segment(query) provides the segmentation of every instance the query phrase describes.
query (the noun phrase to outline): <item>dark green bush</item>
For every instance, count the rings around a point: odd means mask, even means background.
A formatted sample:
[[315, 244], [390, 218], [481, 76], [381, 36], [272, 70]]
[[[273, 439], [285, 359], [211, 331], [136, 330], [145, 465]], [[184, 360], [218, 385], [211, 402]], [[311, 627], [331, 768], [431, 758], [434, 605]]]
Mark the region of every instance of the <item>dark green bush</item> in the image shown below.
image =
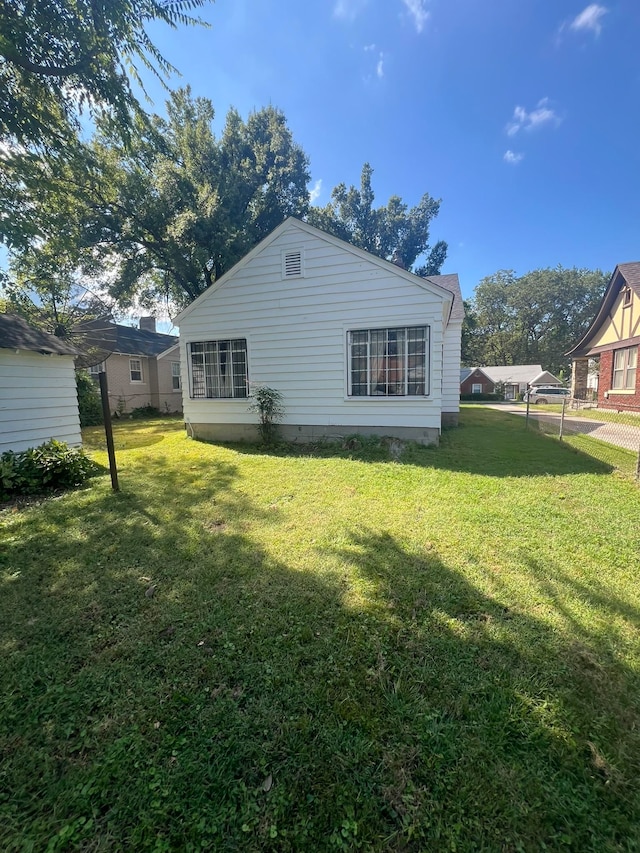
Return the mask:
[[481, 393], [477, 393], [473, 394], [460, 394], [460, 400], [464, 402], [483, 401], [499, 401], [504, 400], [504, 396], [499, 394]]
[[103, 424], [103, 414], [99, 388], [86, 371], [78, 370], [76, 373], [76, 381], [80, 419], [80, 423], [81, 427], [95, 426]]
[[81, 449], [70, 448], [67, 444], [54, 439], [37, 447], [18, 453], [10, 451], [3, 453], [0, 457], [0, 500], [6, 500], [11, 497], [35, 494], [50, 490], [67, 489], [84, 484], [95, 471], [96, 466]]
[[161, 413], [159, 409], [149, 404], [145, 404], [145, 405], [132, 409], [129, 416], [134, 419], [139, 419], [155, 417], [159, 417]]

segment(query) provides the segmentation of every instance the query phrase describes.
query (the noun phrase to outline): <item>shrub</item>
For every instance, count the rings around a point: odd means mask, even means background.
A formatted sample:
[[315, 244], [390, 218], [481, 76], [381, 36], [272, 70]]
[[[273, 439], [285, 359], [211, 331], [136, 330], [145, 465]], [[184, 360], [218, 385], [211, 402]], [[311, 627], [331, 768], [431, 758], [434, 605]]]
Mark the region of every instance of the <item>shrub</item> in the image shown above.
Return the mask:
[[102, 407], [99, 389], [86, 371], [78, 370], [76, 373], [76, 381], [81, 428], [82, 427], [102, 425], [103, 421]]
[[138, 419], [154, 417], [158, 417], [162, 414], [159, 409], [149, 404], [145, 404], [145, 405], [132, 409], [129, 416], [134, 419]]
[[11, 497], [35, 494], [50, 490], [70, 488], [84, 484], [97, 468], [81, 449], [73, 449], [63, 442], [53, 439], [35, 448], [31, 448], [21, 453], [5, 452], [0, 457], [0, 499], [5, 500]]
[[483, 401], [500, 401], [504, 399], [504, 397], [498, 394], [482, 393], [477, 393], [473, 394], [460, 394], [460, 400], [464, 402]]
[[254, 402], [250, 405], [249, 410], [258, 413], [260, 422], [258, 428], [262, 440], [265, 445], [270, 445], [275, 442], [277, 435], [277, 426], [284, 416], [284, 407], [282, 403], [283, 398], [281, 392], [267, 386], [262, 385], [256, 387], [253, 391]]

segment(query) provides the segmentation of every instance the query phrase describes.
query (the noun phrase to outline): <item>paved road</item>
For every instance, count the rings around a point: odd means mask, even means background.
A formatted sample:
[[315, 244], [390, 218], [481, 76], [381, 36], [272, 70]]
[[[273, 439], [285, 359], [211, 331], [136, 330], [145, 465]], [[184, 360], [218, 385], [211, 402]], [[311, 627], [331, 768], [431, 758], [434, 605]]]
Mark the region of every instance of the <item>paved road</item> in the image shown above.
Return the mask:
[[[640, 417], [638, 426], [614, 423], [602, 420], [582, 417], [565, 413], [565, 421], [564, 428], [566, 432], [575, 433], [582, 433], [625, 449], [637, 452], [640, 447]], [[559, 433], [559, 424], [561, 416], [559, 413], [541, 412], [537, 411], [535, 406], [530, 406], [530, 418], [556, 425]], [[515, 415], [526, 416], [526, 406], [508, 403], [498, 403], [496, 404], [487, 404], [489, 408]]]

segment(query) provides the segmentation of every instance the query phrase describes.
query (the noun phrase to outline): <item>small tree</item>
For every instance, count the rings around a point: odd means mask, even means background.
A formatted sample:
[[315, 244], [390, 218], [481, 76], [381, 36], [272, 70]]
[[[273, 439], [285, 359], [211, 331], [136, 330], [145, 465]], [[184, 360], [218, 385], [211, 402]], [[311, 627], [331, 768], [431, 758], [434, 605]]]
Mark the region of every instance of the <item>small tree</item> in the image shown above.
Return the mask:
[[282, 421], [284, 414], [283, 398], [281, 392], [267, 386], [261, 385], [253, 390], [254, 402], [250, 405], [249, 410], [258, 413], [260, 421], [258, 428], [263, 443], [268, 446], [274, 444], [277, 434], [278, 424]]

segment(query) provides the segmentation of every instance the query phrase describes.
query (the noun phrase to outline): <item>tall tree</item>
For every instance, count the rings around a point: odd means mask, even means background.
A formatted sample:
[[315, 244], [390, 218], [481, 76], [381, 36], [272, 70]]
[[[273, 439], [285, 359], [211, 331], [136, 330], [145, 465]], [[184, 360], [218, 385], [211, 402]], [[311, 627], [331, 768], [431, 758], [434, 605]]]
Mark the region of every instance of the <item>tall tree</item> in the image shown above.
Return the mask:
[[179, 24], [202, 23], [187, 13], [206, 4], [207, 0], [74, 0], [0, 0], [0, 140], [5, 146], [62, 148], [75, 138], [81, 112], [86, 109], [91, 114], [109, 116], [121, 133], [127, 133], [131, 126], [132, 114], [140, 108], [132, 89], [132, 81], [142, 85], [140, 73], [144, 68], [164, 80], [174, 69], [152, 43], [145, 27], [159, 20], [174, 28]]
[[270, 106], [251, 114], [245, 122], [235, 109], [230, 111], [219, 140], [212, 131], [213, 107], [206, 98], [192, 98], [189, 88], [172, 93], [167, 106], [167, 118], [152, 117], [151, 122], [136, 120], [128, 145], [123, 144], [110, 125], [103, 126], [96, 140], [55, 175], [47, 174], [51, 189], [44, 197], [38, 189], [38, 170], [44, 167], [39, 160], [28, 175], [29, 211], [41, 229], [23, 244], [15, 244], [15, 252], [30, 269], [37, 270], [42, 251], [54, 256], [58, 252], [89, 274], [100, 276], [111, 294], [124, 306], [137, 299], [147, 304], [162, 297], [177, 308], [190, 302], [289, 215], [304, 216], [307, 210], [309, 173], [306, 155], [293, 139], [282, 112]]
[[429, 247], [430, 225], [439, 212], [440, 202], [425, 193], [417, 206], [409, 209], [399, 196], [392, 196], [386, 206], [373, 208], [374, 196], [371, 184], [373, 169], [366, 162], [362, 169], [360, 189], [353, 186], [347, 188], [343, 182], [332, 190], [332, 201], [324, 207], [311, 207], [307, 218], [310, 223], [378, 256], [397, 263], [409, 270], [419, 257], [425, 256], [425, 261], [415, 272], [420, 275], [434, 275], [439, 273], [446, 256], [447, 246], [443, 240]]
[[569, 362], [565, 354], [586, 329], [594, 316], [610, 276], [599, 270], [593, 271], [559, 266], [531, 271], [518, 278], [513, 271], [500, 271], [482, 280], [476, 288], [473, 299], [467, 306], [467, 334], [463, 336], [463, 363], [470, 365], [489, 365], [525, 363], [538, 363], [555, 373], [568, 370]]

